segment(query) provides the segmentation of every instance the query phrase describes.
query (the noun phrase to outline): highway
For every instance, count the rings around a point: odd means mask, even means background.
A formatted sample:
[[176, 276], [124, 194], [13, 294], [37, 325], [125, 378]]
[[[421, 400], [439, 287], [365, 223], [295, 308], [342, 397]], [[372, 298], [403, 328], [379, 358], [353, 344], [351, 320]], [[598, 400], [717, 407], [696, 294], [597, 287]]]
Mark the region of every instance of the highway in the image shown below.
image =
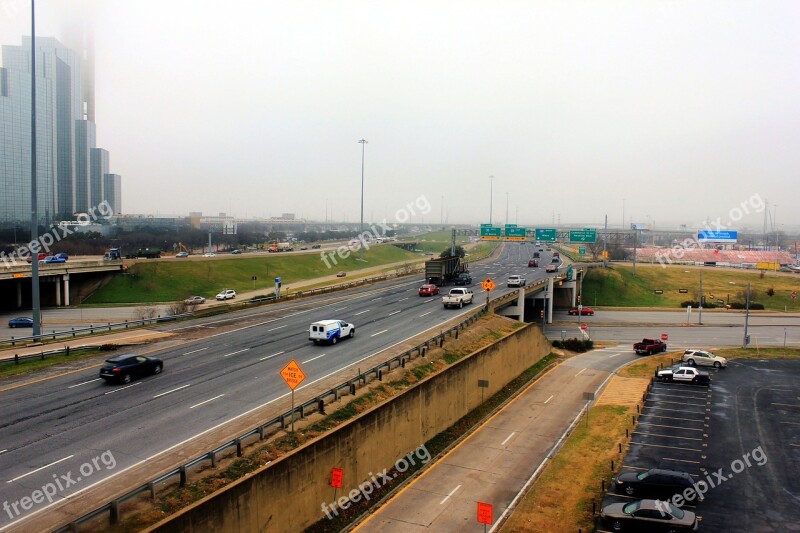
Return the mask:
[[[275, 414], [284, 410], [288, 389], [278, 373], [292, 358], [299, 362], [308, 378], [296, 393], [297, 401], [305, 400], [302, 389], [348, 368], [348, 378], [362, 361], [417, 334], [437, 328], [455, 317], [471, 313], [485, 301], [478, 282], [490, 276], [497, 281], [496, 295], [508, 290], [503, 283], [509, 273], [525, 275], [529, 283], [545, 276], [544, 268], [526, 268], [534, 246], [530, 244], [507, 244], [497, 260], [471, 267], [477, 303], [460, 310], [444, 310], [439, 299], [418, 297], [419, 278], [385, 283], [341, 294], [250, 310], [157, 328], [172, 331], [190, 331], [195, 340], [172, 341], [146, 354], [164, 359], [164, 373], [125, 385], [107, 385], [99, 379], [95, 367], [0, 392], [0, 478], [0, 499], [13, 504], [0, 515], [0, 530], [53, 508], [66, 497], [95, 486], [153, 458], [174, 457], [174, 465], [188, 459], [179, 453], [180, 447], [234, 419], [266, 406], [275, 406]], [[355, 323], [356, 337], [330, 346], [315, 346], [306, 338], [309, 323], [331, 317]], [[56, 494], [30, 506], [30, 496], [47, 484], [61, 479], [65, 481]], [[145, 480], [129, 479], [131, 488]], [[542, 266], [550, 258], [543, 254]]]

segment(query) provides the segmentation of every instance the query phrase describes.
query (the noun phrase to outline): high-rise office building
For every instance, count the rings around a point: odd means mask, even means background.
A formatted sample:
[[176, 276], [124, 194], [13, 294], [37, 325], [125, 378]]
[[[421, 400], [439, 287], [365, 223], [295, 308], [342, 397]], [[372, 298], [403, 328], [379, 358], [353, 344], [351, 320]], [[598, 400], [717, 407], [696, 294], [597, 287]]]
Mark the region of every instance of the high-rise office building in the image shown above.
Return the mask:
[[[87, 115], [89, 107], [82, 89], [82, 58], [53, 38], [36, 38], [36, 83], [37, 199], [40, 224], [47, 225], [59, 220], [72, 220], [76, 213], [88, 211], [105, 200], [115, 207], [115, 215], [121, 203], [121, 177], [109, 173], [109, 152], [97, 147], [95, 125]], [[0, 227], [26, 225], [30, 222], [31, 146], [31, 38], [24, 38], [21, 46], [3, 45], [0, 72], [0, 140], [0, 185], [5, 193], [0, 200]], [[106, 174], [115, 176], [114, 185], [109, 191], [113, 196], [105, 196]]]

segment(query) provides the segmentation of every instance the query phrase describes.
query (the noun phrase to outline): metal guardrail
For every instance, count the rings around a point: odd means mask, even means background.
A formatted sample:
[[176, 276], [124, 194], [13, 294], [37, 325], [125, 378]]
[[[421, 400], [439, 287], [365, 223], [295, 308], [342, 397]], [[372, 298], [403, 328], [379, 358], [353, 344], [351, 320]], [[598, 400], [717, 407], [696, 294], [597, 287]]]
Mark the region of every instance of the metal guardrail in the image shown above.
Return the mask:
[[56, 533], [77, 532], [80, 525], [108, 512], [110, 525], [118, 524], [121, 516], [120, 507], [123, 503], [146, 492], [154, 499], [156, 492], [156, 486], [177, 477], [180, 488], [188, 484], [188, 470], [192, 467], [207, 461], [212, 468], [216, 466], [218, 456], [227, 450], [235, 448], [237, 458], [242, 456], [244, 443], [254, 437], [258, 436], [257, 442], [263, 440], [268, 428], [287, 429], [294, 415], [299, 415], [300, 420], [313, 411], [325, 415], [325, 404], [338, 400], [345, 394], [355, 395], [357, 387], [366, 385], [370, 381], [382, 381], [384, 373], [400, 367], [405, 368], [406, 362], [416, 357], [424, 357], [433, 344], [441, 348], [447, 336], [457, 339], [461, 330], [472, 324], [488, 311], [483, 307], [458, 324], [404, 352], [391, 358], [328, 390], [290, 410], [185, 463], [137, 487], [108, 503], [83, 515], [72, 522], [56, 530]]
[[[113, 323], [109, 322], [104, 325], [94, 325], [92, 324], [88, 327], [58, 331], [53, 330], [50, 334], [42, 333], [37, 336], [32, 336], [6, 339], [0, 340], [0, 348], [4, 345], [15, 346], [19, 343], [32, 341], [37, 342], [50, 339], [55, 340], [59, 337], [75, 337], [80, 334], [94, 334], [95, 332], [110, 331], [113, 329], [127, 329], [132, 326], [146, 325], [151, 324], [172, 321], [193, 316], [193, 313], [189, 312], [175, 315], [159, 316], [137, 320], [119, 322]], [[5, 359], [0, 362], [9, 360]]]

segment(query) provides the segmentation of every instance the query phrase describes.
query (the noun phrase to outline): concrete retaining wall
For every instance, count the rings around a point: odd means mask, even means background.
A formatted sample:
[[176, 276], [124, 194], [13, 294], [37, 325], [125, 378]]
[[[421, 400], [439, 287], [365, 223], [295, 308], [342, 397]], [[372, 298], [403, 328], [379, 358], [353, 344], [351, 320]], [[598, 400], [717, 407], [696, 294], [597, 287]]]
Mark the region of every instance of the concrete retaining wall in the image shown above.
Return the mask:
[[454, 423], [481, 403], [481, 390], [478, 386], [478, 379], [489, 380], [489, 387], [483, 391], [486, 399], [549, 353], [549, 345], [537, 327], [529, 326], [508, 335], [496, 343], [464, 358], [445, 371], [404, 391], [388, 403], [376, 407], [347, 422], [327, 435], [306, 444], [292, 453], [215, 493], [156, 525], [150, 531], [219, 532], [250, 532], [255, 531], [296, 532], [323, 518], [322, 504], [333, 502], [333, 490], [329, 485], [331, 470], [335, 466], [344, 470], [343, 488], [336, 495], [342, 496], [373, 475], [393, 467], [396, 462]]

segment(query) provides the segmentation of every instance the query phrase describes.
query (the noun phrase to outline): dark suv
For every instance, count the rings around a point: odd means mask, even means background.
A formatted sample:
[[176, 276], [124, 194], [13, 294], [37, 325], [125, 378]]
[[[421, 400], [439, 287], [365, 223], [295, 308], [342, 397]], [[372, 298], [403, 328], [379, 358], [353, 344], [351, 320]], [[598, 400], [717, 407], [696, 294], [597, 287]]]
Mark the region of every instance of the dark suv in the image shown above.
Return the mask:
[[[674, 494], [682, 494], [686, 488], [697, 490], [691, 476], [687, 473], [675, 470], [661, 469], [651, 469], [644, 472], [626, 472], [618, 475], [615, 484], [615, 492], [639, 498], [654, 498], [671, 499]], [[703, 501], [702, 494], [699, 494], [698, 500]]]
[[467, 273], [459, 273], [454, 276], [453, 281], [455, 285], [460, 286], [464, 286], [472, 284], [472, 280], [471, 276]]

